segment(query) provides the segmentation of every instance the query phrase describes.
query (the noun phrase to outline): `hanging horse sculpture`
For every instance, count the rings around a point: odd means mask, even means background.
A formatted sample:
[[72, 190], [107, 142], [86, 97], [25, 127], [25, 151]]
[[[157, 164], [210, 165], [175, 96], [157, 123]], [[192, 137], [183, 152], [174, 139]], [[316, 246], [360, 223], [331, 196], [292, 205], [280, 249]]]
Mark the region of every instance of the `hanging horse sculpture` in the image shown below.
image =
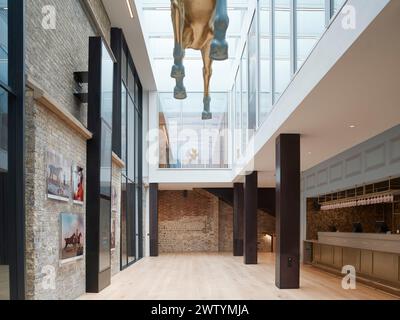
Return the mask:
[[185, 75], [185, 69], [183, 65], [183, 61], [185, 54], [185, 49], [192, 49], [201, 51], [204, 66], [203, 70], [204, 86], [204, 110], [202, 116], [203, 121], [213, 118], [210, 109], [210, 105], [211, 99], [209, 93], [210, 80], [212, 75], [212, 64], [213, 60], [220, 61], [228, 59], [228, 45], [226, 41], [226, 32], [229, 25], [229, 18], [227, 12], [227, 0], [171, 0], [172, 19], [174, 28], [175, 41], [174, 56], [174, 64], [172, 68], [171, 77], [177, 80], [174, 92], [175, 99], [186, 99], [187, 95], [183, 82]]

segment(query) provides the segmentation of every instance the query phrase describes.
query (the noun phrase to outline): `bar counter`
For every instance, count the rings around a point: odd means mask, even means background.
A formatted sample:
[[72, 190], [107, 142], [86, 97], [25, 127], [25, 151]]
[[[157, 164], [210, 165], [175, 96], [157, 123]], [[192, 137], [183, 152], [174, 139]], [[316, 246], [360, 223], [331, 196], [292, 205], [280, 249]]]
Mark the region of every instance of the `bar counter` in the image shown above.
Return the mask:
[[351, 265], [355, 267], [357, 274], [357, 279], [384, 290], [396, 294], [400, 294], [400, 235], [392, 234], [347, 233], [342, 233], [318, 232], [318, 240], [305, 241], [305, 262], [311, 262], [312, 265], [337, 273], [342, 271], [343, 266]]

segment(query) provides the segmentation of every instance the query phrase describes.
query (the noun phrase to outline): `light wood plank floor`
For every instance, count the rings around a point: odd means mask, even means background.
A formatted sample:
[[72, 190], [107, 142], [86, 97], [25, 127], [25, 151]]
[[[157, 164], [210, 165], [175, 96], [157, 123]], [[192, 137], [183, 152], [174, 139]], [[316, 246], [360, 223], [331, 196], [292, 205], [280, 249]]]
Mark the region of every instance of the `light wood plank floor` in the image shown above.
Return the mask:
[[170, 255], [163, 255], [157, 258], [146, 258], [114, 277], [111, 285], [99, 294], [86, 294], [80, 299], [126, 300], [239, 300], [312, 299], [321, 300], [330, 299], [395, 299], [395, 297], [357, 283], [357, 289], [348, 291], [341, 288], [341, 278], [333, 276], [310, 266], [303, 266], [301, 274], [301, 290], [278, 290], [274, 284], [274, 254], [260, 254], [260, 264], [248, 266], [243, 264], [243, 258], [233, 257], [229, 254], [172, 254]]

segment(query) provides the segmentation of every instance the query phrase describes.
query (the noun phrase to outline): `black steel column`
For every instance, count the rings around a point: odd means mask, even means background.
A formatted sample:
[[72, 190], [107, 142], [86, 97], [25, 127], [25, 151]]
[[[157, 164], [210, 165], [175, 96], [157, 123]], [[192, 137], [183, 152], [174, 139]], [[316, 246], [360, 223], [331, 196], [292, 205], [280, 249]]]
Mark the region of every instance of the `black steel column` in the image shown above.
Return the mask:
[[244, 200], [244, 260], [245, 264], [257, 264], [257, 249], [257, 203], [258, 175], [257, 171], [245, 177]]
[[243, 248], [243, 235], [244, 229], [243, 231], [244, 208], [244, 190], [243, 183], [234, 183], [234, 194], [233, 223], [233, 252], [234, 256], [243, 256], [244, 253]]
[[150, 256], [152, 257], [156, 257], [159, 255], [158, 240], [158, 184], [154, 183], [150, 183], [150, 203], [149, 207], [150, 215]]
[[113, 144], [113, 152], [118, 155], [118, 157], [122, 158], [122, 145], [121, 147], [122, 139], [122, 129], [121, 120], [122, 116], [121, 108], [122, 76], [121, 67], [122, 55], [126, 53], [123, 52], [123, 37], [122, 30], [118, 28], [111, 28], [111, 48], [115, 57], [117, 62], [115, 63], [114, 70], [113, 97], [113, 132], [112, 136]]
[[[89, 37], [89, 44], [88, 106], [88, 128], [93, 134], [93, 138], [87, 142], [87, 182], [86, 217], [86, 291], [92, 293], [98, 293], [111, 283], [111, 203], [112, 155], [112, 128], [104, 108], [102, 99], [103, 91], [103, 79], [106, 77], [105, 70], [101, 67], [104, 62], [103, 55], [107, 49], [101, 37]], [[112, 60], [114, 58], [109, 55]]]
[[10, 298], [13, 300], [21, 300], [25, 299], [25, 108], [24, 103], [25, 99], [25, 0], [14, 0], [8, 2], [9, 27], [8, 31], [9, 39], [9, 50], [8, 54], [9, 64], [9, 84], [12, 90], [13, 94], [9, 94], [8, 133], [8, 177], [7, 181], [8, 185], [8, 212], [6, 213], [7, 221], [7, 253], [8, 263], [10, 267]]
[[276, 141], [276, 232], [277, 236], [276, 251], [276, 286], [281, 289], [298, 289], [300, 280], [300, 135], [296, 134], [283, 134], [278, 137]]

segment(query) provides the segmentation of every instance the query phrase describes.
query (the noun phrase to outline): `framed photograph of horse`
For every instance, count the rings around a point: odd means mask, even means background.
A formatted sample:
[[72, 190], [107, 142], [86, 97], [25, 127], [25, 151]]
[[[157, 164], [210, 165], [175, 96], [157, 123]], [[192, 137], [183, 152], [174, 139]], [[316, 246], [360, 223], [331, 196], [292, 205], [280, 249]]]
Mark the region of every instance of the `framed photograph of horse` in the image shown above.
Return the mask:
[[60, 233], [61, 237], [60, 242], [60, 259], [62, 263], [66, 263], [78, 259], [83, 258], [84, 252], [84, 237], [85, 233], [84, 220], [82, 215], [73, 213], [61, 213], [60, 218]]
[[51, 150], [47, 150], [47, 190], [48, 198], [63, 201], [69, 201], [71, 194], [71, 166], [69, 162], [61, 155]]

